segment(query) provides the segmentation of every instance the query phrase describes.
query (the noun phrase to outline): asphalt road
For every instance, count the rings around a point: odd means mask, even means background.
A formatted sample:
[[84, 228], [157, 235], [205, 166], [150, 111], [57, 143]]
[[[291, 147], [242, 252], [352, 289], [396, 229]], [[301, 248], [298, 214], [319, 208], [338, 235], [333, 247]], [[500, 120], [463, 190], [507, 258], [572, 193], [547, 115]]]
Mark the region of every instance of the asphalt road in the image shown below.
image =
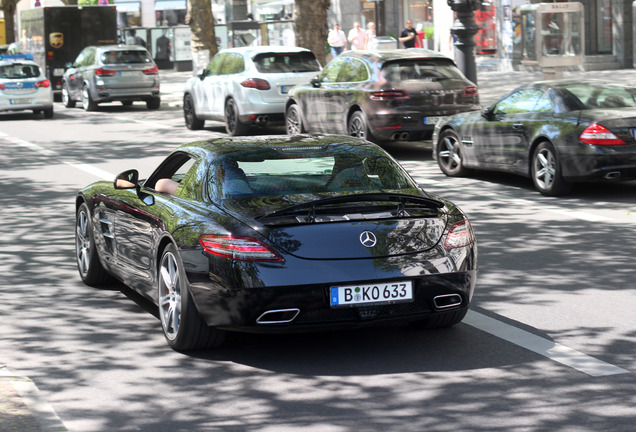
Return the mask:
[[[568, 198], [545, 198], [535, 192], [529, 180], [507, 175], [482, 173], [470, 178], [452, 179], [441, 174], [426, 147], [397, 143], [387, 148], [424, 187], [453, 200], [470, 215], [479, 244], [480, 277], [471, 311], [463, 323], [446, 330], [416, 331], [404, 326], [302, 335], [263, 335], [233, 334], [221, 349], [180, 355], [167, 347], [153, 306], [120, 284], [97, 290], [82, 285], [74, 261], [74, 196], [77, 188], [133, 167], [146, 177], [171, 149], [184, 142], [224, 135], [220, 123], [194, 133], [184, 128], [181, 110], [167, 106], [158, 111], [147, 111], [142, 103], [126, 108], [112, 103], [91, 114], [57, 105], [54, 120], [34, 119], [28, 113], [0, 117], [0, 239], [0, 396], [0, 429], [31, 417], [35, 422], [16, 430], [123, 431], [414, 431], [632, 431], [636, 413], [636, 332], [633, 325], [636, 306], [633, 259], [636, 254], [636, 182], [581, 185]], [[279, 128], [255, 133], [279, 133]]]

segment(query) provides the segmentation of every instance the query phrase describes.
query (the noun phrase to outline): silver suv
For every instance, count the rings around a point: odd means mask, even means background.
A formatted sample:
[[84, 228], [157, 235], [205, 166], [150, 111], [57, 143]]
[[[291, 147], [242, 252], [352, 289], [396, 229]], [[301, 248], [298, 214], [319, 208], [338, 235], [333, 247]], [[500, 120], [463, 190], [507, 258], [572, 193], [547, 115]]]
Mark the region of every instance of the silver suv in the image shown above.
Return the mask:
[[140, 46], [130, 45], [108, 45], [104, 46], [89, 46], [83, 49], [73, 64], [64, 74], [62, 88], [62, 100], [65, 106], [70, 108], [75, 106], [76, 101], [81, 101], [83, 108], [87, 111], [96, 110], [99, 103], [106, 102], [120, 101], [125, 106], [131, 105], [134, 101], [145, 101], [148, 109], [158, 109], [160, 105], [160, 85], [158, 68], [146, 49]]

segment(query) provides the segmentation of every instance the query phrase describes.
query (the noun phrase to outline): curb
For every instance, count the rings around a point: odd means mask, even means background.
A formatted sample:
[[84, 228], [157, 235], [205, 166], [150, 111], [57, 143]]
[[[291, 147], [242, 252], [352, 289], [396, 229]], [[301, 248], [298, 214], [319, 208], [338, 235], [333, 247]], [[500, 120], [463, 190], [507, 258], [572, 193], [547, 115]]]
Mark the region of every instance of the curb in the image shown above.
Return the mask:
[[4, 366], [0, 364], [0, 430], [4, 431], [29, 432], [67, 432], [68, 430], [52, 408], [42, 395], [34, 382], [27, 377], [14, 374]]

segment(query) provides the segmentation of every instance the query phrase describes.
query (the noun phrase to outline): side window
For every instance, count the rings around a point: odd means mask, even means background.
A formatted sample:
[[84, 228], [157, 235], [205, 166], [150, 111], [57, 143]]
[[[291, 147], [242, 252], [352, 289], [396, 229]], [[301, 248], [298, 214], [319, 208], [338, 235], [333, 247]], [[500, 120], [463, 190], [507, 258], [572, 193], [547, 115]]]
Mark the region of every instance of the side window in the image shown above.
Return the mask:
[[552, 102], [549, 96], [549, 95], [544, 92], [541, 92], [541, 94], [533, 110], [533, 111], [538, 112], [552, 112], [554, 111]]
[[220, 73], [221, 67], [223, 60], [228, 55], [224, 53], [220, 53], [212, 58], [212, 59], [209, 63], [206, 69], [206, 75], [219, 75]]
[[343, 59], [341, 58], [327, 64], [320, 76], [320, 81], [326, 83], [332, 83], [337, 82], [338, 76], [343, 63]]
[[89, 50], [85, 49], [83, 50], [82, 50], [76, 59], [74, 63], [74, 65], [80, 66], [83, 65], [88, 51]]
[[96, 50], [94, 49], [89, 49], [86, 51], [86, 55], [82, 63], [82, 66], [89, 66], [94, 64], [96, 59], [95, 57], [96, 55]]
[[[154, 189], [158, 192], [167, 193], [183, 197], [192, 197], [196, 195], [192, 189], [193, 185], [187, 180], [194, 166], [197, 165], [197, 159], [186, 153], [180, 152], [172, 154], [169, 158], [165, 160], [146, 182], [145, 186], [149, 188]], [[167, 183], [168, 186], [172, 185], [171, 189], [168, 193], [165, 189]]]
[[223, 63], [221, 70], [221, 74], [225, 75], [226, 74], [234, 74], [243, 72], [245, 68], [244, 60], [242, 55], [237, 53], [231, 53]]
[[507, 114], [514, 114], [518, 113], [531, 112], [535, 111], [535, 107], [541, 96], [545, 94], [537, 89], [523, 89], [515, 92], [499, 102], [496, 106], [493, 112], [498, 115]]
[[359, 59], [349, 57], [351, 58], [345, 58], [337, 80], [339, 82], [356, 82], [367, 81], [369, 78], [369, 73], [367, 68], [365, 62]]

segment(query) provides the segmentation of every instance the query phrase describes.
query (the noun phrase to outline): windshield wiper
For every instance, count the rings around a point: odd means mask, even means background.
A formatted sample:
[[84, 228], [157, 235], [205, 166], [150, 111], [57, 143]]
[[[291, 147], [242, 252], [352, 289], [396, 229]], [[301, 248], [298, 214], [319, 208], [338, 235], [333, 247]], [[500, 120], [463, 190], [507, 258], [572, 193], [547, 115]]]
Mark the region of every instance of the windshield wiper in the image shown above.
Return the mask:
[[381, 202], [397, 202], [397, 216], [403, 217], [406, 213], [405, 207], [407, 203], [415, 204], [421, 206], [432, 209], [438, 209], [445, 206], [441, 201], [431, 198], [413, 195], [393, 193], [367, 193], [365, 194], [355, 194], [326, 198], [290, 206], [256, 218], [258, 220], [263, 220], [295, 214], [297, 215], [301, 214], [307, 216], [307, 222], [314, 222], [316, 217], [316, 209], [336, 204], [353, 203], [374, 201]]

